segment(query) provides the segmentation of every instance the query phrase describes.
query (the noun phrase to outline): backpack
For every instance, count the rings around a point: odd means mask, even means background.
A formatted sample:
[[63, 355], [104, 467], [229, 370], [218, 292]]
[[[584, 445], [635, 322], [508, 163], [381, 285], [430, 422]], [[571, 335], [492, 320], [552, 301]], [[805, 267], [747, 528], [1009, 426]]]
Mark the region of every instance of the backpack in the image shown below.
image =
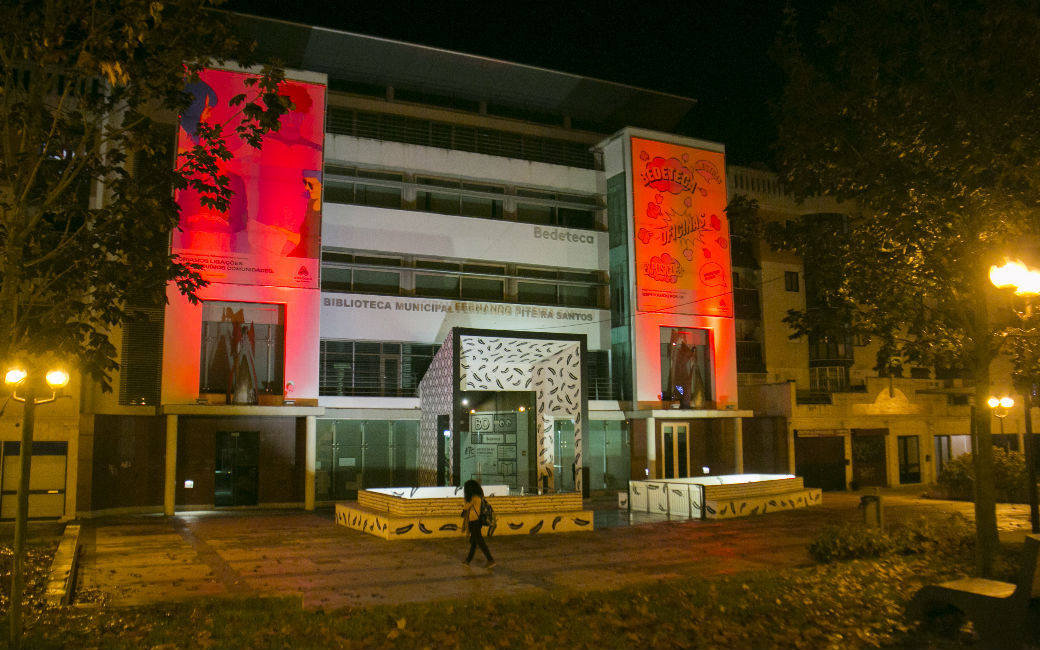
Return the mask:
[[478, 520], [482, 526], [486, 526], [492, 529], [496, 524], [496, 516], [492, 507], [486, 498], [482, 498]]

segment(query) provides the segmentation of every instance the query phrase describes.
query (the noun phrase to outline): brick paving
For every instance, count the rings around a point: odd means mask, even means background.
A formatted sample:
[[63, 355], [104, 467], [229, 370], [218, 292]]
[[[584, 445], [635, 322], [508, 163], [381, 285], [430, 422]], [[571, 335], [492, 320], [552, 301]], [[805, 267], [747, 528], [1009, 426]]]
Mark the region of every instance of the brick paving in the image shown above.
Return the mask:
[[[671, 521], [659, 516], [629, 513], [616, 509], [616, 497], [599, 497], [586, 502], [596, 513], [595, 531], [546, 535], [493, 537], [488, 541], [499, 565], [492, 570], [484, 569], [480, 558], [467, 568], [460, 563], [469, 547], [465, 538], [389, 541], [335, 525], [331, 509], [315, 511], [229, 511], [102, 518], [81, 521], [79, 564], [73, 603], [104, 597], [109, 604], [128, 605], [192, 599], [201, 595], [299, 595], [305, 607], [329, 608], [461, 598], [605, 589], [684, 576], [706, 576], [809, 564], [807, 543], [822, 526], [837, 521], [863, 521], [858, 493], [824, 493], [822, 506], [772, 513], [759, 517], [717, 521]], [[922, 487], [881, 489], [887, 524], [926, 517], [942, 519], [956, 512], [973, 519], [973, 504], [922, 498]], [[998, 518], [1002, 539], [1022, 538], [1029, 528], [1027, 505], [998, 505]]]

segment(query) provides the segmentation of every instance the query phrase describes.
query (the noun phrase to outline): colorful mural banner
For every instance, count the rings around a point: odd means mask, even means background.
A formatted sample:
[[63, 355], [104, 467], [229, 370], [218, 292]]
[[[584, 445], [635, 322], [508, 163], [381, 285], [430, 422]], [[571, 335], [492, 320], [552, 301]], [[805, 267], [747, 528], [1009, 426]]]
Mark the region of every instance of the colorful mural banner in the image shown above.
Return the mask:
[[726, 193], [724, 153], [633, 137], [631, 141], [634, 218], [637, 307], [638, 311], [655, 311], [683, 314], [733, 317], [729, 226], [725, 213]]
[[239, 94], [254, 95], [256, 90], [245, 83], [252, 75], [221, 70], [205, 70], [186, 89], [195, 100], [180, 120], [178, 151], [185, 152], [198, 143], [198, 123], [222, 124], [226, 142], [234, 157], [221, 163], [221, 170], [234, 194], [226, 212], [201, 204], [199, 193], [191, 188], [177, 192], [181, 227], [172, 234], [172, 250], [183, 262], [199, 264], [203, 277], [212, 282], [253, 285], [318, 288], [319, 274], [325, 98], [324, 85], [287, 80], [279, 86], [279, 93], [288, 96], [295, 107], [281, 117], [279, 130], [267, 133], [259, 150], [250, 147], [234, 134], [241, 106], [229, 106], [229, 100]]

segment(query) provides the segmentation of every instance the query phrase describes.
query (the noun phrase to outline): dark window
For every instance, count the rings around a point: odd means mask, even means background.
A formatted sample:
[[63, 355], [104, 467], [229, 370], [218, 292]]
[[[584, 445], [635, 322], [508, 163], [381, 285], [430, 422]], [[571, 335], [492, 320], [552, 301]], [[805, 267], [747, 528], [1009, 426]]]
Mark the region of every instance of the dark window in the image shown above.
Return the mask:
[[785, 271], [785, 289], [790, 292], [799, 292], [799, 273], [792, 271]]
[[439, 346], [435, 345], [415, 343], [322, 340], [320, 349], [319, 394], [329, 396], [415, 396], [418, 385], [429, 366]]

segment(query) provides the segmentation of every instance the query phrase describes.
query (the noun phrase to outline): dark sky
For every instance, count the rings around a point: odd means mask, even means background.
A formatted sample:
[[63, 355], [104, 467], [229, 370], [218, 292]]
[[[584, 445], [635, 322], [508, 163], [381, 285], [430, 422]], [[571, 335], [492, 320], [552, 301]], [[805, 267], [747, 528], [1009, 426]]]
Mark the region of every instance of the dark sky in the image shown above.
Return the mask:
[[[698, 105], [679, 130], [686, 135], [725, 143], [729, 161], [740, 164], [769, 163], [774, 131], [766, 102], [779, 94], [783, 79], [767, 53], [776, 36], [786, 0], [680, 0], [637, 2], [503, 2], [454, 2], [382, 0], [375, 2], [331, 0], [322, 3], [260, 0], [232, 0], [226, 7], [233, 10], [340, 29], [558, 70], [698, 99]], [[820, 10], [812, 9], [809, 18], [817, 18]]]

